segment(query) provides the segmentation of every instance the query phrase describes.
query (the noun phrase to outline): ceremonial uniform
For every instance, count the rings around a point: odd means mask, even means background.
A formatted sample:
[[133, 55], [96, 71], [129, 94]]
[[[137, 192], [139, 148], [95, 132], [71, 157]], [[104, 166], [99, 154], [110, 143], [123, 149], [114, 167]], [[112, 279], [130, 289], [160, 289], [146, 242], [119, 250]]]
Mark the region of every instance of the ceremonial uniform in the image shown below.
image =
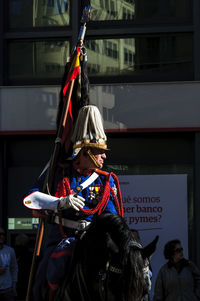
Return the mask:
[[[108, 173], [103, 174], [99, 174], [99, 177], [81, 192], [78, 192], [77, 188], [91, 176], [92, 171], [82, 171], [73, 167], [71, 163], [64, 169], [59, 167], [56, 172], [53, 190], [52, 194], [58, 197], [62, 197], [70, 194], [71, 193], [75, 193], [81, 196], [85, 199], [85, 205], [82, 209], [94, 209], [100, 200], [103, 195], [105, 185], [106, 181], [106, 176]], [[64, 230], [67, 236], [74, 236], [74, 230], [78, 230], [78, 222], [76, 226], [73, 222], [70, 223], [70, 221], [75, 221], [77, 222], [82, 220], [91, 221], [93, 216], [93, 214], [86, 215], [84, 212], [80, 211], [78, 212], [71, 208], [68, 209], [62, 210], [62, 214]], [[52, 244], [59, 243], [62, 237], [61, 237], [58, 218], [54, 217], [52, 220], [48, 235], [47, 246]], [[29, 192], [29, 194], [35, 191], [42, 191], [45, 174], [43, 174], [38, 180], [34, 186]], [[109, 199], [106, 207], [106, 211], [113, 213], [117, 213], [116, 208], [114, 204], [114, 198], [112, 194], [110, 194], [110, 199]], [[113, 176], [111, 174], [109, 182], [109, 186], [114, 190], [115, 194], [117, 194], [117, 190]], [[69, 187], [66, 187], [68, 183]]]
[[[87, 213], [80, 211], [78, 212], [71, 208], [62, 210], [62, 219], [63, 231], [67, 238], [63, 239], [59, 223], [58, 215], [56, 214], [51, 217], [51, 222], [48, 226], [48, 230], [46, 240], [46, 245], [44, 255], [37, 274], [35, 286], [35, 292], [38, 297], [38, 284], [43, 283], [44, 273], [47, 269], [46, 277], [51, 288], [56, 288], [64, 275], [69, 264], [72, 251], [73, 253], [75, 231], [84, 227], [93, 219], [93, 212], [104, 196], [106, 183], [109, 178], [108, 193], [109, 195], [106, 207], [101, 210], [115, 214], [117, 213], [117, 205], [116, 201], [117, 197], [117, 179], [115, 175], [100, 171], [99, 175], [94, 182], [93, 182], [83, 190], [79, 192], [80, 185], [90, 178], [93, 171], [91, 170], [81, 170], [78, 168], [74, 168], [72, 162], [71, 162], [64, 168], [59, 167], [56, 172], [53, 190], [53, 194], [58, 198], [75, 193], [79, 195], [85, 199], [85, 205], [83, 208]], [[29, 192], [29, 194], [33, 192], [42, 190], [45, 177], [44, 173], [37, 181], [33, 188]], [[98, 174], [98, 170], [94, 171]]]

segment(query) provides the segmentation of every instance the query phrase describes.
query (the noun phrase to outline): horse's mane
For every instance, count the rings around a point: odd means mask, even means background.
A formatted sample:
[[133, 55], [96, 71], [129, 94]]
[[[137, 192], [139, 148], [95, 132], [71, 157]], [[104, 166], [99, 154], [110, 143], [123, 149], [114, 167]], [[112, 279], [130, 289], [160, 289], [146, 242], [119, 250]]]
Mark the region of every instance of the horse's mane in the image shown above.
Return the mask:
[[[141, 300], [146, 288], [143, 271], [144, 263], [141, 252], [141, 247], [134, 238], [124, 219], [119, 216], [108, 213], [104, 213], [99, 216], [95, 217], [93, 221], [86, 231], [79, 232], [79, 237], [77, 241], [74, 253], [69, 277], [65, 279], [61, 289], [59, 291], [57, 300], [63, 300], [72, 301], [76, 300], [83, 301], [104, 300], [117, 301], [115, 300], [126, 301]], [[101, 293], [98, 286], [106, 284], [106, 291], [104, 294], [108, 293], [107, 299], [100, 298]], [[106, 282], [103, 282], [103, 276], [107, 277]]]

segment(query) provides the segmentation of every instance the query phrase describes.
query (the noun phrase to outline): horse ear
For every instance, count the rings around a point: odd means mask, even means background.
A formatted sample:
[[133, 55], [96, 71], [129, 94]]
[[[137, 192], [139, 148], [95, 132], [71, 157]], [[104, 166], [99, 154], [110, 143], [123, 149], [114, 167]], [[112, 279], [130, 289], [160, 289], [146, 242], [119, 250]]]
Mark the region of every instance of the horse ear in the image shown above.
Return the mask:
[[106, 236], [106, 240], [107, 248], [111, 250], [112, 252], [117, 253], [119, 252], [119, 248], [118, 247], [111, 237], [109, 233], [107, 231]]
[[155, 252], [157, 244], [159, 238], [158, 234], [153, 241], [145, 247], [143, 248], [142, 253], [143, 258], [150, 258], [153, 253]]

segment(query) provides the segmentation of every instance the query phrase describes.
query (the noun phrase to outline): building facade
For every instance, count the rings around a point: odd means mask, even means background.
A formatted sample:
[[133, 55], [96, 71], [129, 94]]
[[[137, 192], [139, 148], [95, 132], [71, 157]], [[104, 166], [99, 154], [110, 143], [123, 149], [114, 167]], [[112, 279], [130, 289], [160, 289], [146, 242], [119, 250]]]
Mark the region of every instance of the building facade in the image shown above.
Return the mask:
[[[198, 231], [200, 218], [200, 118], [199, 114], [200, 104], [199, 96], [200, 88], [200, 5], [198, 0], [122, 0], [92, 0], [93, 11], [87, 29], [85, 44], [87, 50], [91, 101], [99, 107], [102, 113], [112, 153], [108, 155], [107, 166], [118, 174], [148, 175], [153, 174], [188, 174], [188, 199], [189, 251], [190, 257], [200, 265], [200, 240]], [[34, 235], [35, 230], [31, 229], [35, 222], [27, 220], [27, 216], [32, 217], [22, 205], [23, 195], [49, 159], [54, 145], [56, 113], [60, 83], [66, 61], [77, 41], [83, 5], [79, 0], [9, 0], [0, 2], [0, 131], [0, 222], [5, 228], [9, 224], [18, 223], [18, 229]], [[25, 228], [22, 222], [27, 223]], [[178, 219], [178, 208], [176, 213]]]

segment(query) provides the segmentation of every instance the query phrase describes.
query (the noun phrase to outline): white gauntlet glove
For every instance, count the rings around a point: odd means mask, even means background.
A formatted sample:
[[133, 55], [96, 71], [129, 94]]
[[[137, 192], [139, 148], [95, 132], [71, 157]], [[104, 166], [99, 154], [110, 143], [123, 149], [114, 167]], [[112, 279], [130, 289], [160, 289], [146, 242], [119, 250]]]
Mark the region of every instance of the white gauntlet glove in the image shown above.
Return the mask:
[[61, 196], [58, 207], [60, 209], [65, 209], [72, 208], [76, 210], [77, 211], [79, 211], [81, 207], [82, 209], [85, 204], [85, 199], [78, 195], [68, 195], [70, 196], [62, 197]]

